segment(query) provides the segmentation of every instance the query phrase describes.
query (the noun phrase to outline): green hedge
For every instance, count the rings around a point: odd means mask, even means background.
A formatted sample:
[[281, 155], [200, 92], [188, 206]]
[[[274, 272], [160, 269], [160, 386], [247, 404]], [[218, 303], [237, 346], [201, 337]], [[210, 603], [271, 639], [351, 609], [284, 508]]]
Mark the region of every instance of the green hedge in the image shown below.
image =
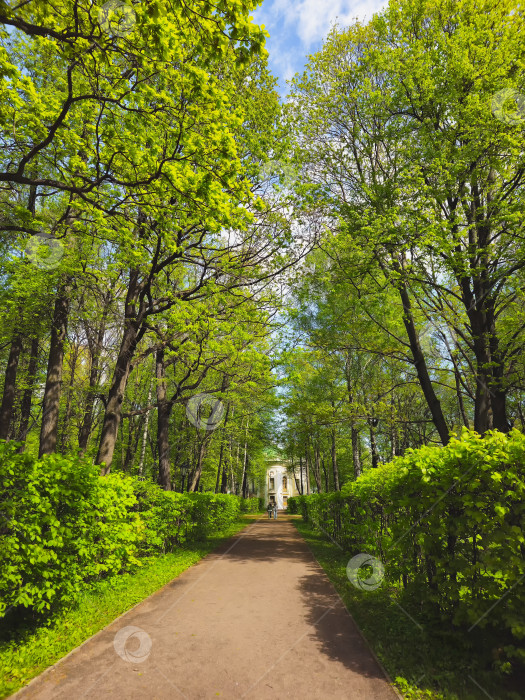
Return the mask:
[[181, 494], [164, 491], [157, 485], [119, 474], [99, 476], [99, 468], [86, 459], [82, 460], [56, 455], [46, 456], [40, 460], [28, 454], [17, 454], [18, 444], [0, 442], [0, 618], [10, 606], [22, 606], [41, 612], [58, 603], [73, 599], [84, 585], [102, 577], [120, 573], [140, 563], [140, 557], [170, 551], [186, 540], [202, 539], [226, 528], [239, 517], [240, 499], [234, 495], [196, 494]]
[[144, 526], [144, 535], [139, 544], [139, 550], [144, 554], [165, 553], [171, 551], [188, 538], [188, 531], [191, 522], [194, 506], [187, 495], [173, 492], [166, 492], [157, 485], [144, 480], [133, 479], [132, 482], [136, 500], [135, 510], [140, 514], [140, 518]]
[[238, 518], [240, 513], [240, 501], [239, 497], [234, 495], [203, 493], [186, 494], [192, 503], [191, 522], [191, 539], [203, 539], [208, 535], [226, 528], [229, 524]]
[[137, 545], [143, 535], [144, 528], [139, 515], [131, 511], [136, 501], [131, 481], [116, 474], [104, 479], [87, 460], [74, 461], [58, 455], [48, 456], [40, 460], [25, 454], [17, 454], [15, 443], [0, 443], [0, 615], [9, 606], [20, 605], [42, 611], [58, 601], [73, 597], [82, 583], [104, 575], [115, 574], [136, 562]]
[[[466, 429], [459, 439], [455, 438], [445, 447], [424, 447], [418, 450], [410, 450], [402, 457], [363, 474], [359, 479], [346, 485], [342, 493], [303, 496], [288, 500], [304, 519], [336, 541], [351, 554], [365, 552], [380, 558], [385, 566], [386, 580], [403, 586], [453, 624], [468, 627], [476, 624], [505, 630], [511, 640], [520, 645], [525, 637], [525, 585], [518, 585], [525, 572], [525, 436], [515, 429], [507, 435], [494, 431], [482, 437]], [[507, 655], [525, 659], [525, 650], [513, 644], [506, 648]], [[504, 603], [497, 604], [509, 591]]]
[[297, 514], [301, 512], [300, 509], [300, 503], [298, 499], [301, 497], [291, 497], [288, 499], [287, 506], [287, 512], [290, 514]]
[[253, 498], [241, 499], [240, 506], [241, 512], [246, 513], [254, 513], [261, 512], [262, 508], [261, 507], [261, 500], [265, 500], [257, 497], [251, 497]]

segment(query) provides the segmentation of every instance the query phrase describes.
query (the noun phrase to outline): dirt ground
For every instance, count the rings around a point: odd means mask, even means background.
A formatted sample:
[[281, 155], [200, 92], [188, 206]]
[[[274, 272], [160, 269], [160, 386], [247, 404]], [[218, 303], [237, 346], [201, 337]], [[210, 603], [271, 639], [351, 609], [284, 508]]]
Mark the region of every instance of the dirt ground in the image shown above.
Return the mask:
[[249, 525], [244, 531], [108, 626], [13, 696], [19, 700], [77, 700], [81, 698], [105, 699], [230, 698], [267, 699], [271, 698], [392, 700], [397, 697], [331, 584], [291, 522], [285, 516], [269, 521], [266, 517]]

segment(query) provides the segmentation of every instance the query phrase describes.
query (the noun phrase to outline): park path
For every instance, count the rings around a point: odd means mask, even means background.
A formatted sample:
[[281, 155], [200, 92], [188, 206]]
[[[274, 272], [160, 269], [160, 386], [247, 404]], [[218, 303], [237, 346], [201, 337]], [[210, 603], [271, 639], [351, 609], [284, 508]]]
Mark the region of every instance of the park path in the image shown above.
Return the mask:
[[306, 544], [290, 521], [284, 517], [276, 520], [261, 519], [250, 525], [237, 536], [105, 628], [14, 696], [18, 700], [89, 700], [122, 699], [145, 700], [221, 698], [275, 699], [279, 698], [393, 700], [397, 697], [327, 577], [312, 556]]

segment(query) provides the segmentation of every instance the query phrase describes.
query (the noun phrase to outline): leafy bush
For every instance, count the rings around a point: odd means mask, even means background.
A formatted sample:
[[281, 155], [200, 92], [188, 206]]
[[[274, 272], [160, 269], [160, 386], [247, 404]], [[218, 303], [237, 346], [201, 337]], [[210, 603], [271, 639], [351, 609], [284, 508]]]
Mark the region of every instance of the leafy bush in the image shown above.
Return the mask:
[[192, 524], [191, 539], [202, 539], [211, 533], [223, 530], [239, 517], [240, 511], [240, 500], [238, 496], [226, 494], [196, 493], [186, 495], [191, 501], [193, 505], [193, 509], [191, 515]]
[[242, 498], [240, 502], [240, 511], [243, 513], [256, 513], [262, 511], [260, 503], [261, 499], [257, 497], [253, 497], [251, 498]]
[[145, 554], [173, 551], [176, 546], [187, 540], [202, 539], [209, 535], [227, 529], [240, 515], [240, 500], [238, 496], [232, 495], [201, 493], [178, 493], [164, 490], [156, 484], [134, 478], [133, 486], [137, 500], [137, 509], [145, 527], [145, 534], [141, 549]]
[[[492, 627], [505, 630], [515, 642], [525, 639], [525, 589], [518, 584], [525, 575], [525, 436], [516, 429], [506, 435], [493, 430], [482, 438], [473, 431], [464, 430], [460, 439], [455, 438], [445, 447], [425, 447], [413, 450], [389, 463], [364, 473], [359, 479], [346, 485], [342, 493], [298, 497], [293, 499], [304, 518], [350, 552], [368, 552], [384, 561], [386, 580], [402, 585], [439, 613], [443, 619], [451, 619], [454, 625]], [[504, 651], [525, 661], [525, 649], [510, 644]], [[496, 604], [511, 590], [513, 595], [505, 597], [505, 604]]]
[[158, 485], [144, 480], [134, 479], [133, 486], [137, 501], [136, 508], [145, 527], [144, 538], [140, 547], [142, 553], [146, 554], [171, 552], [178, 545], [186, 540], [188, 536], [188, 529], [191, 533], [192, 516], [194, 509], [194, 504], [187, 495], [169, 491], [165, 491]]
[[39, 459], [26, 453], [17, 454], [17, 443], [0, 443], [0, 618], [11, 605], [29, 607], [39, 612], [50, 609], [52, 605], [73, 599], [85, 584], [102, 577], [119, 573], [141, 562], [136, 557], [171, 551], [184, 540], [201, 539], [226, 529], [239, 517], [240, 499], [235, 495], [183, 494], [163, 491], [159, 486], [116, 473], [101, 478], [98, 467], [88, 460], [52, 455]]
[[288, 513], [293, 514], [297, 514], [300, 512], [299, 509], [299, 503], [300, 503], [297, 497], [290, 497], [288, 500]]
[[136, 501], [130, 481], [116, 473], [105, 478], [99, 477], [99, 468], [84, 460], [74, 460], [56, 454], [37, 459], [27, 454], [16, 454], [17, 444], [1, 442], [0, 447], [0, 480], [2, 485], [0, 493], [0, 615], [9, 606], [25, 606], [40, 611], [50, 608], [53, 603], [74, 598], [83, 582], [119, 572], [137, 562], [136, 551], [144, 529], [138, 514], [131, 511]]

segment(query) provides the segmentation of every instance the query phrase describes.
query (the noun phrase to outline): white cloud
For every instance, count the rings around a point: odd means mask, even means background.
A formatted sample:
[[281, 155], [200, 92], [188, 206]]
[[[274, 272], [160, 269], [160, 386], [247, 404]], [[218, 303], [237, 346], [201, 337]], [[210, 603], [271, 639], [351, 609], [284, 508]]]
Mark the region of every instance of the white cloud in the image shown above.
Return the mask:
[[314, 43], [323, 39], [327, 34], [332, 24], [337, 20], [340, 25], [344, 26], [350, 24], [357, 18], [361, 20], [370, 19], [373, 13], [378, 11], [387, 4], [387, 0], [274, 0], [270, 2], [266, 0], [258, 11], [258, 20], [271, 26], [278, 28], [279, 23], [284, 22], [285, 27], [294, 28], [297, 35], [303, 46], [307, 51]]
[[344, 27], [354, 22], [356, 18], [362, 21], [369, 20], [373, 14], [387, 5], [388, 0], [265, 0], [254, 14], [254, 21], [259, 24], [264, 24], [270, 35], [266, 45], [270, 55], [270, 65], [272, 72], [280, 78], [280, 89], [284, 96], [286, 92], [285, 81], [290, 79], [305, 66], [306, 55], [319, 49], [322, 41], [327, 35], [334, 23]]

